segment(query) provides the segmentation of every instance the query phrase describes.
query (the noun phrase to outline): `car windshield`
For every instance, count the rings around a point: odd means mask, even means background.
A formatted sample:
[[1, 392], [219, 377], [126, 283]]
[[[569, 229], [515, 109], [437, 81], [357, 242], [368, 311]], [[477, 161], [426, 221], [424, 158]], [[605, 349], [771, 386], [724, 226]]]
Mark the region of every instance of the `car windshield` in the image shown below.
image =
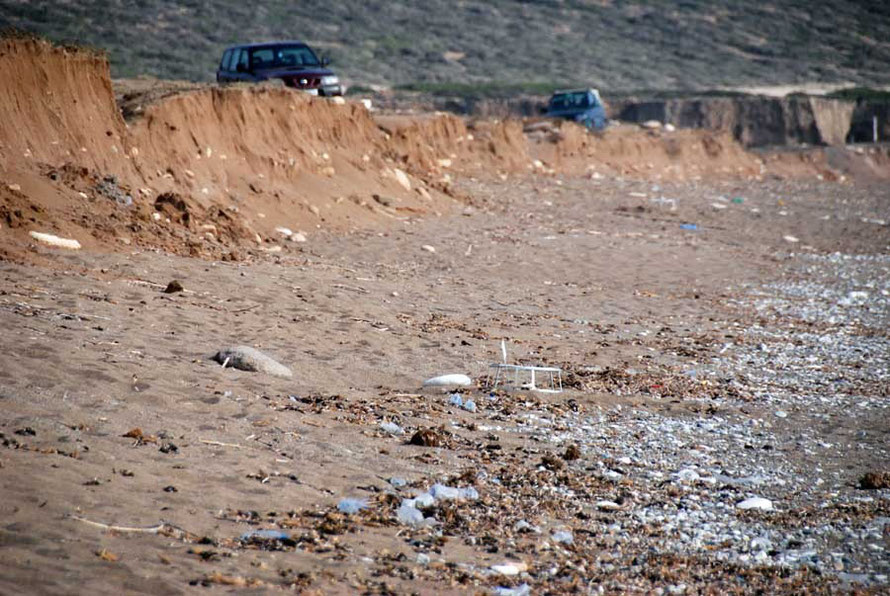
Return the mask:
[[586, 92], [582, 91], [580, 92], [575, 92], [558, 94], [553, 96], [550, 101], [550, 109], [553, 110], [579, 109], [593, 107], [594, 102], [592, 101], [590, 95]]
[[268, 46], [252, 49], [250, 53], [251, 69], [261, 69], [293, 67], [298, 68], [308, 66], [320, 66], [320, 61], [310, 48], [301, 44], [290, 44], [286, 45]]

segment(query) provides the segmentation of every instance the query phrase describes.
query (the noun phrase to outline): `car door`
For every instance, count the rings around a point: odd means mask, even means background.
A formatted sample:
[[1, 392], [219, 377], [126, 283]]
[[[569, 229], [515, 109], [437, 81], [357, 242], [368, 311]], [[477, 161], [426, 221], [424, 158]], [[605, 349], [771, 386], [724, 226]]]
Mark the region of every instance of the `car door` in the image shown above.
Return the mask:
[[253, 79], [249, 69], [249, 51], [245, 48], [236, 48], [234, 54], [230, 60], [230, 76], [232, 81], [252, 81]]
[[217, 82], [225, 82], [228, 80], [227, 75], [228, 67], [230, 59], [232, 56], [233, 50], [227, 49], [224, 53], [221, 60], [216, 74], [216, 78]]

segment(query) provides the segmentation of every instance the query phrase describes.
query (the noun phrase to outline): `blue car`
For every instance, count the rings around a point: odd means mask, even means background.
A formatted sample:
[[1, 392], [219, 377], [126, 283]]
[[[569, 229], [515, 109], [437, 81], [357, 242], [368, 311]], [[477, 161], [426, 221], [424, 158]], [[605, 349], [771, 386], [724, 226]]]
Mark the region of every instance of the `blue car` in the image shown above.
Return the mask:
[[604, 105], [596, 89], [581, 89], [577, 90], [564, 90], [555, 92], [550, 100], [545, 114], [549, 117], [565, 119], [577, 122], [592, 130], [601, 130], [606, 127], [607, 119]]

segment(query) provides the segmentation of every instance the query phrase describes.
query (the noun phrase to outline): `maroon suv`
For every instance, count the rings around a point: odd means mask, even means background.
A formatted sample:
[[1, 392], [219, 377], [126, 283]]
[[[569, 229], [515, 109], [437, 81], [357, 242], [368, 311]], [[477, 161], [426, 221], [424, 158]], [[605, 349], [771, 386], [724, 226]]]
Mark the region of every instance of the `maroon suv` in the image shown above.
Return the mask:
[[343, 95], [343, 88], [337, 76], [326, 67], [328, 60], [318, 58], [311, 48], [301, 41], [277, 41], [264, 43], [233, 46], [224, 51], [216, 76], [218, 82], [257, 82], [273, 79], [280, 79], [287, 86], [324, 96]]

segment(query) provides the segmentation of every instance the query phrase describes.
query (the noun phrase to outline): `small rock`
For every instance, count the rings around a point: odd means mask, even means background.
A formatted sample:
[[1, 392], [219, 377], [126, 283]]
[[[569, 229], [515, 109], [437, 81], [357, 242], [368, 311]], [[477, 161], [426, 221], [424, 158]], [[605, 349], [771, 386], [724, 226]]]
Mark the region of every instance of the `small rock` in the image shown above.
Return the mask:
[[173, 280], [168, 283], [166, 288], [164, 289], [163, 293], [170, 294], [180, 292], [182, 292], [184, 289], [181, 283], [177, 280]]
[[796, 243], [800, 241], [797, 237], [790, 235], [786, 235], [782, 238], [787, 242], [792, 243]]
[[434, 247], [430, 245], [422, 245], [421, 248], [423, 250], [431, 253], [435, 253], [436, 251], [435, 247]]

